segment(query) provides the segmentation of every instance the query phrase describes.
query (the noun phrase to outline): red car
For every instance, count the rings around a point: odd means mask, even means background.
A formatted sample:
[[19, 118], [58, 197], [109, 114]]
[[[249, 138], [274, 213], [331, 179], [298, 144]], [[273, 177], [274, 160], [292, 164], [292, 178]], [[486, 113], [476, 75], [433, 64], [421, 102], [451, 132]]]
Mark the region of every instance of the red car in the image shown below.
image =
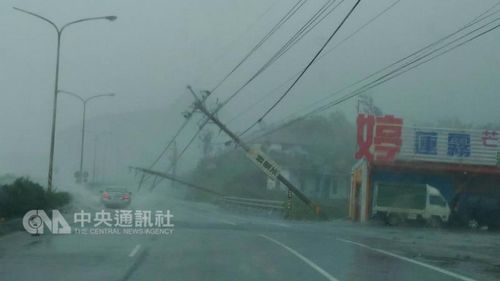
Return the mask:
[[131, 201], [131, 197], [132, 193], [130, 192], [125, 188], [108, 188], [103, 191], [101, 191], [101, 201], [104, 205], [105, 207], [110, 208], [126, 208], [130, 205]]

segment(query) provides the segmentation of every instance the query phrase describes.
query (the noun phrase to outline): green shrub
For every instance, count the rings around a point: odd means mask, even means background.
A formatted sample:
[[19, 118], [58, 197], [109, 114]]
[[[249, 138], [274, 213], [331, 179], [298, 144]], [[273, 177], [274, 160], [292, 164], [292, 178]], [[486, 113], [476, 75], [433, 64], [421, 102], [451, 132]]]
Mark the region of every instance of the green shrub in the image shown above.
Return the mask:
[[43, 209], [54, 209], [59, 208], [67, 204], [71, 201], [71, 197], [69, 193], [67, 192], [48, 192], [48, 190], [45, 194], [46, 205]]
[[27, 211], [35, 209], [42, 209], [47, 210], [61, 207], [69, 203], [71, 199], [70, 194], [66, 192], [61, 192], [47, 191], [40, 185], [31, 181], [26, 178], [18, 178], [13, 183], [1, 186], [0, 189], [0, 218], [22, 217]]

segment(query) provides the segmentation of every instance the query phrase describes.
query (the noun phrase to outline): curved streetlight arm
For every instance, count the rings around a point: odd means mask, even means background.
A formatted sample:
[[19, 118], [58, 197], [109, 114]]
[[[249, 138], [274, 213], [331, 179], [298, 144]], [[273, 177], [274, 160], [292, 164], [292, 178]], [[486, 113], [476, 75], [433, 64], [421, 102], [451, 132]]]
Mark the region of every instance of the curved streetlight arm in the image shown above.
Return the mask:
[[63, 93], [74, 97], [78, 99], [84, 103], [85, 103], [85, 99], [83, 98], [79, 95], [75, 93], [68, 91], [62, 90], [58, 90], [58, 93]]
[[53, 26], [59, 34], [61, 34], [65, 28], [71, 25], [82, 22], [94, 20], [104, 20], [113, 21], [117, 19], [117, 17], [115, 16], [105, 16], [95, 17], [85, 18], [77, 20], [67, 23], [60, 28], [53, 22], [50, 20], [42, 16], [37, 14], [20, 8], [14, 7], [13, 8], [13, 9], [36, 17], [41, 19], [47, 22]]
[[115, 95], [114, 93], [102, 94], [89, 97], [85, 99], [79, 95], [75, 93], [69, 91], [63, 90], [59, 90], [58, 93], [62, 93], [67, 94], [74, 97], [78, 99], [83, 103], [85, 104], [89, 101], [96, 98], [107, 96], [111, 97]]
[[114, 16], [102, 16], [100, 17], [93, 17], [76, 20], [65, 24], [62, 27], [60, 30], [61, 33], [67, 27], [74, 24], [87, 21], [96, 20], [106, 20], [113, 21], [118, 17]]
[[103, 94], [92, 96], [84, 100], [84, 103], [86, 103], [93, 99], [101, 97], [110, 96], [108, 97], [112, 97], [116, 94], [112, 93], [107, 93], [109, 94]]
[[55, 23], [48, 19], [44, 17], [34, 13], [20, 8], [14, 7], [12, 8], [14, 9], [21, 12], [34, 16], [43, 20], [47, 22], [55, 28], [58, 33], [62, 32], [61, 31]]

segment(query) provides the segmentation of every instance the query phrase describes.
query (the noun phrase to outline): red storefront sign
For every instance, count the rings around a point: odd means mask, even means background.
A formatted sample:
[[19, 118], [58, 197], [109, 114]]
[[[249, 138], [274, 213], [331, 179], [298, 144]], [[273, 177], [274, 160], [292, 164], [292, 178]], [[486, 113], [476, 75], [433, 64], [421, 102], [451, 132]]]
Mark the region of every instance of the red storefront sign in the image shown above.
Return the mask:
[[357, 139], [358, 149], [355, 155], [356, 159], [364, 158], [371, 162], [372, 161], [393, 161], [400, 150], [402, 142], [402, 127], [403, 121], [401, 118], [397, 118], [391, 115], [379, 116], [360, 114], [357, 118]]

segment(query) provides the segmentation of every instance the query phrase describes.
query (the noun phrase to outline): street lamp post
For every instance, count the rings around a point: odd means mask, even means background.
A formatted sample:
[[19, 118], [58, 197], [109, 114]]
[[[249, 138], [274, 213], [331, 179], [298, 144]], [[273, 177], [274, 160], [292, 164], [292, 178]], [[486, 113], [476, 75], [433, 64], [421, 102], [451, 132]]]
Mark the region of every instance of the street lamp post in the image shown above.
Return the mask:
[[57, 34], [57, 41], [56, 64], [55, 77], [54, 90], [53, 107], [51, 133], [50, 154], [49, 158], [48, 181], [48, 190], [51, 191], [52, 189], [53, 160], [54, 155], [55, 135], [56, 122], [57, 104], [59, 81], [60, 50], [61, 40], [61, 36], [64, 30], [69, 26], [78, 23], [94, 20], [104, 20], [113, 21], [118, 18], [115, 16], [109, 16], [95, 17], [85, 18], [73, 21], [66, 24], [59, 28], [55, 23], [48, 19], [35, 13], [22, 9], [16, 7], [12, 7], [16, 10], [25, 13], [43, 20], [51, 25], [56, 30]]
[[80, 183], [83, 176], [83, 167], [84, 151], [85, 129], [85, 123], [86, 111], [87, 103], [92, 100], [101, 97], [112, 97], [116, 94], [113, 93], [103, 94], [93, 96], [86, 98], [86, 99], [75, 93], [67, 91], [61, 90], [59, 90], [58, 93], [63, 93], [74, 97], [81, 101], [83, 105], [82, 123], [81, 136], [81, 141], [80, 160], [79, 175], [77, 179]]

